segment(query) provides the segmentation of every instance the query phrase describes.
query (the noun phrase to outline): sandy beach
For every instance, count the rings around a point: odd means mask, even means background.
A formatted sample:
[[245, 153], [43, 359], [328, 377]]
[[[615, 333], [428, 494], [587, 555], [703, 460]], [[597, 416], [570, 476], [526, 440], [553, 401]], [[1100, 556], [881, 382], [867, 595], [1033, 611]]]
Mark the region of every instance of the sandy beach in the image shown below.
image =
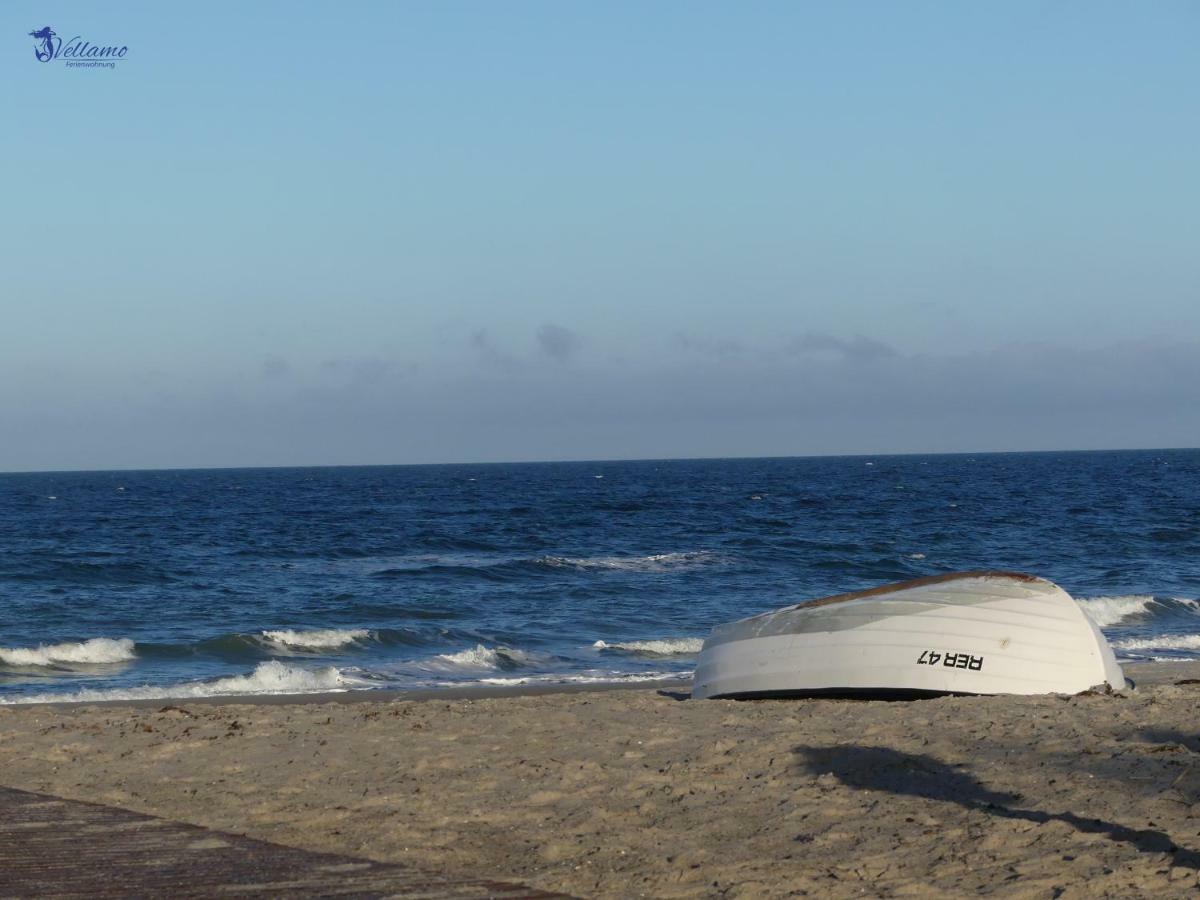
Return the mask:
[[301, 702], [194, 702], [0, 708], [0, 781], [8, 786], [94, 801], [313, 850], [333, 851], [447, 872], [508, 878], [586, 897], [961, 896], [970, 892], [1019, 897], [1194, 896], [1200, 864], [1200, 683], [1197, 663], [1127, 666], [1138, 687], [1120, 694], [1034, 697], [949, 697], [918, 701], [684, 701], [677, 688], [411, 699], [306, 698]]

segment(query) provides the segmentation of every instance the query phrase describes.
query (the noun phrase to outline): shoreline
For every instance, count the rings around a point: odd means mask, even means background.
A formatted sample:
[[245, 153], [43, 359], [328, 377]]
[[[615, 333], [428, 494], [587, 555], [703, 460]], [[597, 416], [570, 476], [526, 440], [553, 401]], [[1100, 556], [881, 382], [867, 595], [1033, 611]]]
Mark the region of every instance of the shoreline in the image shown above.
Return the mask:
[[[212, 695], [199, 697], [119, 698], [100, 700], [78, 700], [19, 702], [0, 705], [0, 709], [41, 708], [70, 709], [93, 707], [114, 707], [151, 708], [164, 705], [244, 705], [255, 706], [390, 703], [403, 701], [478, 700], [568, 694], [604, 693], [615, 691], [652, 691], [669, 695], [690, 694], [691, 677], [625, 682], [563, 683], [539, 683], [508, 685], [486, 685], [411, 689], [356, 689], [302, 693]], [[1200, 660], [1179, 660], [1125, 663], [1120, 666], [1133, 687], [1167, 684], [1184, 679], [1200, 679]], [[866, 696], [859, 699], [868, 702], [883, 699]]]
[[65, 709], [121, 707], [154, 708], [164, 704], [270, 706], [378, 703], [391, 703], [405, 701], [465, 700], [642, 690], [655, 691], [691, 692], [691, 678], [664, 679], [623, 682], [458, 686], [442, 688], [398, 689], [356, 689], [302, 693], [208, 695], [197, 697], [176, 697], [86, 700], [43, 701], [0, 705], [0, 710], [34, 708]]

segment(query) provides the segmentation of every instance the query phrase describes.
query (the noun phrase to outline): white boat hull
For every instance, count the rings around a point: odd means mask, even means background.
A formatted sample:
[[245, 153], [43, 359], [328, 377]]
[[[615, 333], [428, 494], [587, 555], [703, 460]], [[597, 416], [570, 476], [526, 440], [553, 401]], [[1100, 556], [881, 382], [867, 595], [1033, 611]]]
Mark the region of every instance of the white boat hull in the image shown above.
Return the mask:
[[1017, 573], [973, 572], [924, 579], [814, 601], [717, 627], [702, 649], [693, 681], [693, 698], [746, 697], [830, 693], [899, 693], [1014, 694], [1077, 693], [1106, 683], [1116, 690], [1125, 687], [1125, 679], [1104, 636], [1067, 593], [1049, 581]]

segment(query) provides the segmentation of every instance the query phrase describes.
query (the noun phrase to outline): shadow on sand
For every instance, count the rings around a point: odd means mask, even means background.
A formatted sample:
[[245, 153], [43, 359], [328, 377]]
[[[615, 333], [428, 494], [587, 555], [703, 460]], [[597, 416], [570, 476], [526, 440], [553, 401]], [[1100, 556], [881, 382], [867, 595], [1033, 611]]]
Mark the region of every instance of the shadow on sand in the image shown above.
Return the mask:
[[1170, 745], [1175, 744], [1181, 746], [1192, 753], [1200, 753], [1200, 736], [1189, 734], [1175, 730], [1145, 728], [1136, 733], [1136, 737], [1149, 743]]
[[847, 786], [958, 804], [964, 808], [982, 810], [990, 815], [1042, 824], [1052, 821], [1064, 822], [1082, 832], [1106, 835], [1110, 840], [1128, 843], [1140, 852], [1173, 854], [1175, 866], [1200, 870], [1200, 853], [1177, 846], [1165, 833], [1151, 830], [1137, 830], [1099, 819], [1082, 817], [1070, 812], [1052, 813], [1013, 806], [1020, 796], [992, 791], [956, 766], [948, 765], [928, 756], [910, 754], [886, 748], [851, 745], [826, 747], [796, 747], [795, 751], [807, 772], [816, 775], [831, 773]]

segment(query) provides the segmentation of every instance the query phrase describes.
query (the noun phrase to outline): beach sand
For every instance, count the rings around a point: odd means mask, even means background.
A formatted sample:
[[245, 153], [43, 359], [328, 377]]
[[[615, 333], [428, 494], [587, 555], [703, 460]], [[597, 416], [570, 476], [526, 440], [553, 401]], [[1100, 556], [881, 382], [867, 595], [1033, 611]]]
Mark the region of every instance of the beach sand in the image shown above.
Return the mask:
[[1120, 694], [1065, 697], [950, 697], [917, 701], [683, 701], [660, 689], [332, 702], [322, 697], [293, 703], [158, 701], [153, 704], [0, 707], [0, 784], [122, 807], [290, 845], [469, 875], [510, 879], [586, 897], [961, 896], [970, 892], [1020, 897], [1194, 897], [1200, 865], [1200, 718], [1200, 665], [1127, 666], [1139, 688]]

